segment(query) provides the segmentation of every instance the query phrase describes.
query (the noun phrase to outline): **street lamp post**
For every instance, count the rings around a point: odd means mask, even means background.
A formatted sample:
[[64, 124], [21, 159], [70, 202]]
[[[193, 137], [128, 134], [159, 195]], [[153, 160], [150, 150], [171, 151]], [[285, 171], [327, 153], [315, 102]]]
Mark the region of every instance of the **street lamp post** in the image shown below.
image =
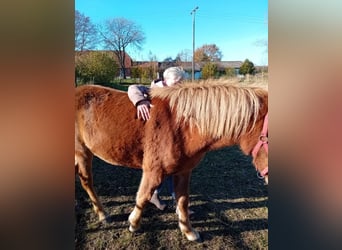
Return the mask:
[[192, 66], [192, 81], [194, 81], [194, 76], [195, 68], [194, 64], [195, 50], [195, 14], [199, 7], [197, 5], [191, 12], [190, 14], [193, 15], [193, 49]]

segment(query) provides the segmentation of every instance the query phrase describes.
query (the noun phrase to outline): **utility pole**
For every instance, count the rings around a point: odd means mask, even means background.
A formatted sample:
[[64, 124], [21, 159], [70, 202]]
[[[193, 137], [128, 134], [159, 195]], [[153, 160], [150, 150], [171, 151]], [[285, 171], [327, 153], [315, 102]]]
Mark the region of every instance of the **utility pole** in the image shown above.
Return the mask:
[[195, 68], [194, 64], [195, 50], [195, 14], [199, 7], [197, 6], [191, 11], [190, 15], [193, 15], [193, 49], [192, 66], [192, 81], [194, 81], [194, 76]]

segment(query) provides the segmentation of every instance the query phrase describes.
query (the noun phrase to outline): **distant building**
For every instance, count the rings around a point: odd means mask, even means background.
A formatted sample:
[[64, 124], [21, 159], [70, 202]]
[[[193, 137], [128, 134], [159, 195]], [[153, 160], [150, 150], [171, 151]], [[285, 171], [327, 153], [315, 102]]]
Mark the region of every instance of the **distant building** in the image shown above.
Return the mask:
[[[125, 52], [125, 62], [126, 76], [129, 77], [131, 76], [131, 68], [136, 66], [141, 67], [151, 67], [157, 74], [160, 78], [162, 74], [166, 68], [174, 66], [181, 66], [185, 70], [187, 79], [191, 79], [192, 69], [192, 62], [170, 61], [165, 61], [161, 62], [155, 61], [133, 61], [131, 57]], [[219, 72], [224, 72], [228, 68], [233, 68], [235, 71], [235, 75], [239, 75], [239, 70], [243, 62], [241, 61], [218, 61], [213, 63], [217, 64]], [[80, 52], [76, 50], [75, 55], [76, 56], [86, 53], [93, 52], [97, 52], [106, 53], [110, 55], [117, 63], [119, 67], [120, 71], [120, 76], [123, 77], [123, 70], [120, 66], [118, 57], [116, 55], [113, 51], [106, 51], [103, 50], [99, 51], [86, 51]], [[196, 62], [194, 66], [195, 74], [195, 79], [201, 78], [202, 70], [203, 66], [208, 62]], [[268, 68], [267, 66], [255, 66], [258, 71], [266, 72]]]
[[235, 71], [235, 75], [238, 75], [239, 74], [239, 70], [241, 66], [244, 63], [241, 61], [219, 61], [218, 63], [217, 61], [218, 69], [219, 71], [223, 71], [227, 68], [233, 68]]

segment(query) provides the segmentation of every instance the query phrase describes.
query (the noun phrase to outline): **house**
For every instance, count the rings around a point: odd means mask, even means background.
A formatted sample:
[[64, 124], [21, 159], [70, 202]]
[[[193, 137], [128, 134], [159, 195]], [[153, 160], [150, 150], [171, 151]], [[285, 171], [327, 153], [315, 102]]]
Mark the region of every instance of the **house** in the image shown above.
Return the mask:
[[[156, 62], [158, 61], [138, 61], [133, 63], [133, 66], [137, 66], [145, 68], [148, 67], [153, 68], [157, 73], [159, 78], [163, 72], [164, 72], [166, 68], [177, 66], [179, 66], [183, 68], [186, 73], [186, 77], [187, 79], [191, 79], [192, 75], [192, 62], [170, 61]], [[241, 66], [243, 63], [242, 61], [219, 61], [217, 62], [212, 62], [216, 64], [217, 64], [218, 68], [219, 71], [224, 72], [226, 68], [232, 68], [235, 70], [235, 74], [238, 75], [239, 74], [239, 70]], [[208, 62], [195, 62], [194, 67], [194, 69], [195, 79], [199, 79], [201, 76], [203, 66]]]
[[[157, 74], [158, 79], [166, 68], [174, 66], [181, 66], [185, 71], [187, 75], [186, 78], [190, 79], [192, 71], [192, 62], [184, 62], [172, 60], [173, 61], [165, 61], [161, 62], [153, 61], [133, 61], [131, 57], [125, 52], [125, 64], [126, 76], [129, 77], [131, 76], [131, 69], [136, 66], [146, 68], [152, 68]], [[217, 64], [219, 72], [224, 72], [228, 68], [232, 68], [235, 70], [235, 74], [238, 75], [240, 67], [244, 63], [241, 61], [218, 61], [213, 63]], [[82, 51], [84, 52], [76, 51], [74, 56], [78, 57], [77, 56], [85, 53], [96, 52], [106, 53], [110, 55], [117, 63], [119, 67], [120, 71], [120, 77], [124, 77], [123, 70], [120, 66], [119, 60], [117, 56], [113, 51], [109, 51], [102, 50], [98, 51]], [[195, 75], [195, 79], [201, 78], [201, 73], [203, 66], [208, 62], [195, 62], [194, 67]], [[261, 69], [265, 72], [265, 67]]]
[[233, 68], [235, 70], [235, 74], [237, 75], [239, 74], [239, 70], [241, 66], [244, 63], [241, 61], [220, 61], [218, 62], [217, 63], [219, 72], [220, 71], [225, 71], [226, 68]]
[[149, 72], [148, 73], [150, 79], [156, 78], [159, 78], [159, 73], [160, 69], [159, 65], [160, 63], [156, 61], [138, 61], [133, 63], [132, 67], [137, 67], [142, 68], [146, 70], [145, 72]]

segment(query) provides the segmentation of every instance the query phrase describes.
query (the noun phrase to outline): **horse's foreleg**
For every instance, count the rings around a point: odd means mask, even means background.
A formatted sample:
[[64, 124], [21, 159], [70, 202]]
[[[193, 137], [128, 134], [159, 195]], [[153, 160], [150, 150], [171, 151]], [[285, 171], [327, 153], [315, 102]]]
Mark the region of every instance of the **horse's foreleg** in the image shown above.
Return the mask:
[[176, 195], [177, 205], [177, 206], [179, 213], [179, 224], [180, 230], [184, 233], [188, 240], [193, 241], [199, 240], [201, 239], [199, 233], [192, 228], [190, 221], [188, 212], [189, 196], [189, 187], [190, 183], [191, 171], [190, 172], [181, 174], [182, 175], [175, 175], [174, 178], [174, 187]]
[[143, 172], [142, 177], [139, 188], [136, 198], [136, 204], [128, 219], [130, 224], [129, 231], [133, 232], [137, 231], [140, 227], [140, 225], [142, 214], [144, 208], [151, 198], [153, 192], [161, 182], [162, 180], [162, 174], [158, 174], [150, 172]]
[[94, 211], [98, 215], [99, 219], [99, 221], [102, 221], [106, 219], [106, 215], [104, 211], [103, 207], [98, 197], [95, 192], [93, 185], [93, 178], [91, 169], [92, 165], [92, 158], [93, 158], [91, 154], [80, 153], [76, 153], [75, 156], [75, 170], [78, 174], [80, 178], [81, 184], [84, 189], [87, 193], [92, 203]]

